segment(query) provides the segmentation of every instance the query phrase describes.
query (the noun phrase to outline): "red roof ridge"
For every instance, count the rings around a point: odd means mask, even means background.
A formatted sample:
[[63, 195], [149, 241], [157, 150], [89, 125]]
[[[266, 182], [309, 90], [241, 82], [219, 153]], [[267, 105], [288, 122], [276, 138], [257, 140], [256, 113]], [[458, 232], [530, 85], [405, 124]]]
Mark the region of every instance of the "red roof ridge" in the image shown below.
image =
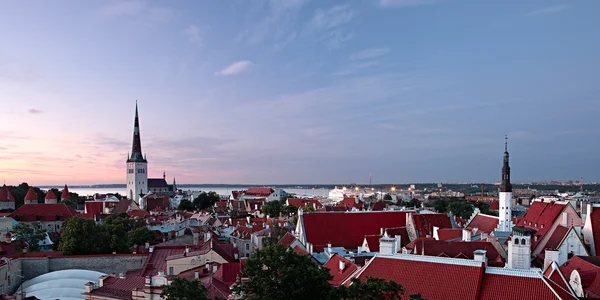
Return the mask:
[[70, 196], [68, 188], [66, 184], [65, 185], [63, 191], [62, 190], [61, 200], [64, 199], [69, 199]]
[[38, 200], [37, 195], [33, 187], [31, 186], [30, 186], [28, 191], [24, 199], [25, 200], [32, 201], [36, 201]]
[[48, 190], [48, 191], [45, 197], [45, 200], [57, 200], [57, 197], [52, 190]]

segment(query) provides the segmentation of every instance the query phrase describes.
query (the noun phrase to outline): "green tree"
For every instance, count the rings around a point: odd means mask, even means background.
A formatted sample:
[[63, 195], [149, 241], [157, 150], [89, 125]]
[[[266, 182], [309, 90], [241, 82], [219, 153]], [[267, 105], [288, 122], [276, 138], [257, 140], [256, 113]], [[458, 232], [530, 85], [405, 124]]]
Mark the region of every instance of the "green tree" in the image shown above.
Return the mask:
[[61, 237], [61, 242], [59, 248], [63, 255], [73, 255], [96, 254], [100, 253], [99, 245], [104, 242], [103, 240], [104, 236], [100, 231], [97, 224], [92, 220], [77, 218], [71, 218], [65, 222], [63, 226], [63, 233]]
[[219, 196], [216, 192], [212, 191], [207, 193], [205, 192], [200, 193], [193, 201], [194, 206], [198, 209], [201, 210], [205, 210], [205, 209], [213, 207], [215, 203], [219, 200]]
[[464, 219], [469, 219], [473, 212], [473, 207], [471, 203], [467, 201], [461, 200], [457, 200], [459, 201], [452, 201], [448, 203], [447, 211], [445, 212], [451, 212], [455, 215], [460, 217]]
[[272, 201], [264, 204], [261, 208], [261, 212], [265, 215], [267, 215], [274, 218], [279, 217], [282, 211], [284, 205], [283, 205], [282, 201]]
[[179, 202], [178, 210], [190, 211], [194, 211], [196, 209], [194, 205], [191, 201], [187, 200], [183, 200]]
[[137, 245], [144, 245], [147, 241], [151, 243], [151, 244], [154, 243], [155, 239], [155, 233], [151, 230], [146, 227], [138, 227], [128, 233], [129, 239], [129, 244], [130, 246]]
[[46, 230], [42, 229], [37, 226], [24, 223], [20, 223], [13, 227], [12, 233], [14, 237], [18, 240], [26, 242], [28, 251], [34, 252], [40, 250], [39, 242], [45, 239], [46, 235]]
[[314, 207], [309, 205], [306, 205], [302, 208], [304, 212], [314, 212], [316, 211]]
[[409, 207], [419, 207], [421, 206], [421, 202], [417, 199], [414, 199], [414, 198], [410, 200], [407, 205]]
[[120, 213], [112, 215], [105, 219], [103, 225], [121, 225], [126, 232], [129, 232], [136, 228], [145, 227], [144, 220], [140, 219], [131, 219], [127, 213]]
[[389, 281], [379, 278], [367, 277], [367, 281], [363, 282], [356, 278], [352, 278], [352, 283], [349, 287], [341, 286], [337, 289], [337, 294], [340, 299], [351, 300], [400, 300], [405, 293], [405, 289], [399, 284], [393, 281]]
[[98, 252], [103, 254], [110, 253], [114, 251], [118, 253], [130, 253], [129, 244], [128, 233], [121, 224], [103, 224], [97, 226], [98, 231], [102, 242], [98, 245], [99, 247]]
[[160, 296], [169, 300], [209, 300], [207, 294], [207, 290], [204, 286], [200, 284], [198, 280], [188, 280], [184, 278], [176, 277], [172, 279], [171, 284], [164, 287], [162, 292]]
[[390, 194], [386, 194], [383, 199], [383, 200], [388, 201], [392, 201], [393, 199], [391, 195]]
[[235, 288], [235, 292], [243, 295], [244, 300], [260, 300], [264, 299], [277, 300], [332, 299], [333, 293], [333, 288], [328, 282], [332, 277], [328, 271], [317, 266], [308, 256], [298, 254], [281, 245], [271, 245], [257, 251], [246, 261], [246, 265], [242, 272], [248, 279]]
[[274, 224], [270, 229], [270, 231], [269, 236], [264, 238], [262, 243], [266, 246], [276, 244], [285, 234], [285, 233], [289, 231], [285, 228]]

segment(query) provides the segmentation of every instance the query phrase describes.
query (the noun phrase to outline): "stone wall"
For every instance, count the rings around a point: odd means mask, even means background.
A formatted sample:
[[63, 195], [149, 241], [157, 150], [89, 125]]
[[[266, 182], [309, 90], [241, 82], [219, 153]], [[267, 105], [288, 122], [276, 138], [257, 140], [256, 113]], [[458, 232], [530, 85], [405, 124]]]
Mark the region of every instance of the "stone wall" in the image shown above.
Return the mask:
[[147, 258], [146, 255], [91, 255], [87, 256], [74, 256], [43, 258], [30, 258], [22, 259], [22, 274], [27, 280], [49, 272], [71, 269], [79, 269], [96, 271], [108, 274], [113, 273], [115, 274], [124, 273], [131, 270], [140, 269], [144, 264]]

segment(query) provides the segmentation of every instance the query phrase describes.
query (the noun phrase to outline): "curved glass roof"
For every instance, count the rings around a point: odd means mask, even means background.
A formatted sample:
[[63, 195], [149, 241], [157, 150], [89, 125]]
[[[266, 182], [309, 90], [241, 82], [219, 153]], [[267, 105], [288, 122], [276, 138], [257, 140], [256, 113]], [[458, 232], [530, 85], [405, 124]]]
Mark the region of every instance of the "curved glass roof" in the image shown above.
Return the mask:
[[50, 300], [59, 299], [63, 300], [80, 299], [84, 299], [83, 293], [85, 292], [85, 284], [88, 282], [98, 282], [100, 276], [105, 275], [104, 273], [95, 271], [75, 269], [71, 269], [69, 270], [64, 270], [47, 273], [24, 282], [17, 292], [24, 291], [28, 297], [33, 296], [43, 300], [47, 299]]

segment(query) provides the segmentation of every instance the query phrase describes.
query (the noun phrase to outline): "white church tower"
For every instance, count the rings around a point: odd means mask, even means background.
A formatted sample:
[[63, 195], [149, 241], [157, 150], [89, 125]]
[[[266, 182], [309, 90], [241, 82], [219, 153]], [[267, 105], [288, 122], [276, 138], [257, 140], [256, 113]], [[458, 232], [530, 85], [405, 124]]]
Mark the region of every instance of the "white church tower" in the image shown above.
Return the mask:
[[506, 268], [528, 270], [531, 266], [531, 233], [528, 229], [522, 228], [517, 227], [513, 232], [512, 238], [508, 242], [508, 256], [506, 264]]
[[141, 140], [139, 126], [138, 111], [137, 102], [136, 100], [136, 105], [134, 125], [133, 142], [131, 156], [129, 155], [126, 163], [127, 167], [127, 195], [128, 199], [132, 199], [139, 204], [141, 198], [148, 192], [147, 159], [142, 155]]
[[511, 232], [514, 225], [512, 222], [512, 186], [510, 182], [509, 154], [507, 150], [507, 139], [505, 136], [505, 149], [503, 161], [502, 176], [502, 180], [500, 188], [499, 199], [499, 223], [497, 231], [506, 232]]

